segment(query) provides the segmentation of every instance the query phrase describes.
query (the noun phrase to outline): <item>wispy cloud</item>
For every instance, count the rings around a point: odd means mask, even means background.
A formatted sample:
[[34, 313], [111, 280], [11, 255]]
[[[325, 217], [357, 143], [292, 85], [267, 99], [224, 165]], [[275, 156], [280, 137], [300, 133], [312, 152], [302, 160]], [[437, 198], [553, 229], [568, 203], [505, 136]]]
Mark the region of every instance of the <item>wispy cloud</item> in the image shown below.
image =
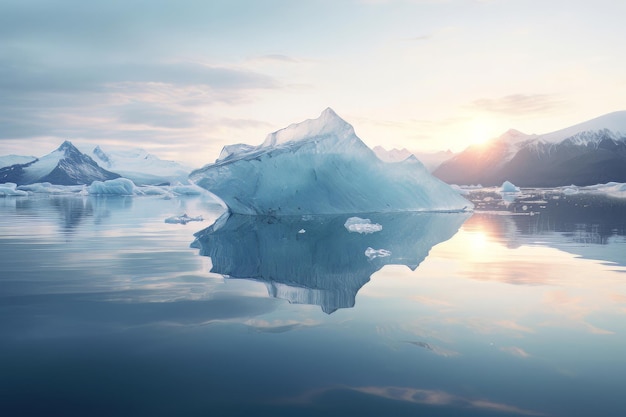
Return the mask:
[[538, 113], [553, 110], [563, 103], [555, 96], [544, 94], [513, 94], [498, 98], [482, 98], [475, 100], [468, 106], [472, 109], [506, 115], [525, 115], [531, 113]]
[[298, 63], [301, 61], [291, 56], [290, 56], [282, 54], [265, 54], [267, 55], [262, 55], [255, 58], [255, 60], [262, 61], [271, 61], [287, 63]]

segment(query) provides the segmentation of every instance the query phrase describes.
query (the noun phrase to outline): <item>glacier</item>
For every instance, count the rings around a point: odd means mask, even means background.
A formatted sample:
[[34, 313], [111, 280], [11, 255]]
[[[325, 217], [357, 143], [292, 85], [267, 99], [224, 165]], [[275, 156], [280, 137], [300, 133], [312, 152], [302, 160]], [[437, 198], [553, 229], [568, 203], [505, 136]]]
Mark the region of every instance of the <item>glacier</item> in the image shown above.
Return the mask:
[[133, 181], [136, 186], [153, 185], [171, 185], [179, 183], [187, 183], [188, 174], [192, 170], [177, 162], [166, 160], [162, 160], [155, 156], [140, 148], [111, 150], [106, 152], [98, 145], [89, 152], [87, 154], [100, 165], [107, 169]]
[[461, 196], [447, 184], [431, 175], [419, 160], [413, 157], [394, 163], [384, 162], [356, 135], [353, 127], [328, 107], [318, 118], [291, 125], [268, 135], [259, 147], [241, 144], [227, 146], [216, 161], [192, 172], [189, 180], [220, 197], [232, 213], [252, 215], [303, 215], [307, 214], [372, 213], [412, 211], [449, 212], [471, 210], [473, 205]]

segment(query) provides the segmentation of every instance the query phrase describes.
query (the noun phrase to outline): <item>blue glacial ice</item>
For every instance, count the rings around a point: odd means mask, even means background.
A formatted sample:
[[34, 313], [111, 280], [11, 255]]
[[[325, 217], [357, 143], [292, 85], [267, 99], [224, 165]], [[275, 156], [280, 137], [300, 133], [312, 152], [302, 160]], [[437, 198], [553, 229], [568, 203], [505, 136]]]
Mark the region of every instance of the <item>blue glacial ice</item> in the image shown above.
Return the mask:
[[356, 135], [352, 126], [339, 117], [330, 107], [324, 111], [319, 118], [305, 121], [270, 134], [260, 146], [253, 146], [240, 144], [227, 146], [215, 162], [191, 173], [190, 180], [220, 197], [232, 213], [255, 215], [288, 215], [390, 212], [411, 211], [456, 211], [471, 210], [474, 206], [448, 185], [431, 175], [417, 158], [412, 157], [400, 162], [390, 163], [381, 161]]

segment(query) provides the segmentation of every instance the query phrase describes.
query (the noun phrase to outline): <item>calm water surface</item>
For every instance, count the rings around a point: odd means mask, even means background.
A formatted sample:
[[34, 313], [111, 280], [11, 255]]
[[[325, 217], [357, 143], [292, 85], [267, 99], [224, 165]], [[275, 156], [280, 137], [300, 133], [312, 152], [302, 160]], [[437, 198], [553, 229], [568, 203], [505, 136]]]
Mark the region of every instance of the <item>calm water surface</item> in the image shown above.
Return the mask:
[[[497, 213], [367, 216], [383, 230], [372, 234], [350, 233], [343, 225], [348, 216], [273, 219], [233, 216], [198, 234], [222, 213], [218, 207], [200, 198], [41, 196], [0, 200], [0, 416], [485, 416], [626, 416], [626, 245], [624, 211], [614, 210], [606, 213], [562, 211], [531, 216]], [[185, 213], [206, 218], [203, 223], [165, 224], [164, 218]]]

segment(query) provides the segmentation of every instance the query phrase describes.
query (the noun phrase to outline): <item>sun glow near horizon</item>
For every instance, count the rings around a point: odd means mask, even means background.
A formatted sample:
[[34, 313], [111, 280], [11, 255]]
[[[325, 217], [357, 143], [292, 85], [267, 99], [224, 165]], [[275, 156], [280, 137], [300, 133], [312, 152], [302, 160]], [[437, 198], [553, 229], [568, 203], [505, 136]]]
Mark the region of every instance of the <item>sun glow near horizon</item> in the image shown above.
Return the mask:
[[482, 117], [473, 118], [468, 125], [466, 133], [468, 146], [473, 145], [484, 145], [490, 140], [500, 135], [504, 131], [500, 131], [498, 122]]

